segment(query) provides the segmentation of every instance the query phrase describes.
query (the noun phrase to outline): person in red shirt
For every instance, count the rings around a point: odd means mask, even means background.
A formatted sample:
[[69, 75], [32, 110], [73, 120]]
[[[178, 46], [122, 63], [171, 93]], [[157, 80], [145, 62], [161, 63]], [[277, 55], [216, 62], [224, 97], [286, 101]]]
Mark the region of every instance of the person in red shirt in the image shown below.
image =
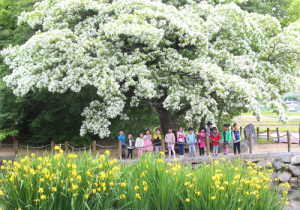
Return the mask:
[[217, 128], [213, 127], [212, 130], [212, 132], [210, 137], [212, 141], [213, 149], [213, 156], [217, 156], [218, 154], [218, 148], [220, 144], [221, 139], [221, 135], [220, 134], [217, 130]]

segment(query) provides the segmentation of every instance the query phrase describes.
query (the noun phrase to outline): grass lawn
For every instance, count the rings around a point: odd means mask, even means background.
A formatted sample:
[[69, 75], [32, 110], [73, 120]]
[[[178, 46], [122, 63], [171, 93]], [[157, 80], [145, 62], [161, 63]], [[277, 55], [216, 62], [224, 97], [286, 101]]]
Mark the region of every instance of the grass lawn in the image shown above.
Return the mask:
[[[263, 111], [260, 113], [264, 116], [272, 116], [276, 117], [277, 115], [274, 113], [270, 111]], [[291, 116], [300, 116], [300, 112], [286, 112], [286, 115]], [[253, 113], [251, 112], [246, 112], [248, 113], [243, 113], [242, 116], [249, 115], [253, 115]]]
[[262, 111], [262, 116], [267, 116], [268, 118], [263, 117], [261, 121], [259, 123], [256, 119], [252, 118], [246, 117], [245, 116], [253, 115], [250, 112], [242, 114], [242, 115], [235, 118], [234, 121], [238, 123], [240, 127], [241, 126], [244, 127], [250, 123], [253, 123], [255, 127], [259, 127], [262, 132], [268, 128], [271, 130], [276, 130], [277, 126], [279, 129], [279, 131], [284, 132], [286, 131], [297, 132], [299, 131], [300, 115], [300, 112], [287, 112], [286, 114], [289, 116], [299, 116], [299, 118], [295, 118], [291, 119], [285, 124], [281, 122], [279, 122], [277, 116], [273, 113], [269, 111]]

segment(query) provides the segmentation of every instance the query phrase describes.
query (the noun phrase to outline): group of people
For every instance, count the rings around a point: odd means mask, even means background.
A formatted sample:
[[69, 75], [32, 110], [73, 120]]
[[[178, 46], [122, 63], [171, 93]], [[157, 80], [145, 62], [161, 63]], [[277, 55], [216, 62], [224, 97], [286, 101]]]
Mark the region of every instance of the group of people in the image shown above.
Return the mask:
[[[184, 157], [184, 145], [188, 144], [189, 148], [189, 157], [196, 157], [196, 146], [199, 147], [199, 152], [200, 156], [204, 156], [204, 149], [206, 146], [206, 142], [205, 140], [206, 136], [209, 136], [210, 148], [214, 149], [213, 150], [213, 156], [217, 156], [220, 144], [223, 144], [224, 155], [228, 155], [228, 146], [233, 136], [234, 150], [234, 155], [241, 153], [240, 147], [240, 143], [241, 139], [240, 134], [237, 123], [233, 123], [233, 129], [232, 133], [229, 129], [230, 124], [224, 124], [224, 131], [220, 134], [216, 126], [209, 122], [208, 122], [206, 127], [201, 127], [196, 136], [194, 133], [193, 128], [188, 128], [188, 134], [185, 133], [182, 126], [179, 127], [175, 137], [175, 135], [171, 127], [169, 127], [166, 135], [165, 136], [165, 143], [167, 143], [169, 157], [172, 157], [170, 153], [173, 153], [173, 158], [176, 158], [176, 153], [174, 148], [177, 140], [179, 152], [179, 156], [180, 158]], [[156, 157], [162, 149], [161, 145], [162, 137], [160, 129], [156, 129], [155, 133], [152, 138], [152, 136], [149, 129], [145, 129], [144, 133], [139, 133], [137, 138], [134, 141], [133, 135], [129, 132], [126, 139], [123, 129], [119, 131], [118, 140], [122, 141], [122, 159], [128, 159], [130, 155], [133, 160], [133, 149], [136, 148], [138, 149], [138, 159], [145, 152], [151, 152], [155, 147], [155, 151]], [[127, 158], [125, 152], [126, 146], [128, 150]]]

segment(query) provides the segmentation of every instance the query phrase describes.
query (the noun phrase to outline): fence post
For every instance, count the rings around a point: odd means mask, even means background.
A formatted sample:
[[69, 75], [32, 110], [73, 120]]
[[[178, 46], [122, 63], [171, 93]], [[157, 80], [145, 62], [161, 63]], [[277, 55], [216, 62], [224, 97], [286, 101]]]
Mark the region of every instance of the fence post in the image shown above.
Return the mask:
[[69, 146], [68, 141], [65, 141], [65, 153], [68, 154], [69, 148]]
[[253, 154], [253, 146], [252, 135], [250, 132], [249, 136], [250, 150], [250, 154]]
[[54, 152], [54, 141], [51, 141], [51, 150], [53, 154]]
[[117, 140], [119, 141], [118, 147], [119, 151], [119, 158], [121, 161], [122, 157], [122, 141], [121, 140]]
[[267, 141], [269, 141], [270, 137], [270, 131], [268, 127], [267, 129]]
[[2, 141], [0, 139], [0, 148], [2, 148]]
[[14, 146], [15, 156], [18, 156], [18, 140], [15, 140], [14, 142]]
[[259, 136], [260, 131], [259, 133], [259, 127], [257, 127], [257, 139]]
[[277, 134], [278, 143], [280, 143], [280, 139], [279, 128], [278, 127], [276, 128]]
[[240, 126], [240, 136], [242, 140], [242, 126]]
[[205, 138], [206, 142], [207, 154], [209, 157], [210, 155], [210, 146], [209, 137], [210, 136], [206, 135], [206, 140]]
[[92, 152], [95, 157], [96, 155], [96, 141], [94, 139], [92, 147]]
[[165, 155], [165, 140], [163, 137], [161, 141], [161, 146], [164, 157]]
[[287, 131], [287, 135], [288, 147], [288, 152], [291, 152], [291, 136], [290, 131]]

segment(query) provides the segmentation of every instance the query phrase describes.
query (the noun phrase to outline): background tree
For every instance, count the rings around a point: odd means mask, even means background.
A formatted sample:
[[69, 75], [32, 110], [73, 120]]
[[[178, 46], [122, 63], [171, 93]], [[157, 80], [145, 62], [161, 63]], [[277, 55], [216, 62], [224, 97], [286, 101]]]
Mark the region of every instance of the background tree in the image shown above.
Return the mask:
[[[11, 89], [6, 87], [5, 83], [1, 81], [0, 84], [1, 91], [0, 98], [0, 121], [2, 130], [0, 134], [3, 140], [8, 135], [16, 135], [15, 131], [11, 130], [15, 121], [19, 132], [19, 139], [25, 139], [32, 142], [41, 142], [53, 140], [60, 141], [64, 141], [67, 139], [74, 144], [89, 144], [90, 139], [96, 137], [92, 135], [86, 135], [80, 138], [78, 130], [84, 118], [81, 114], [82, 110], [93, 100], [99, 99], [96, 87], [88, 86], [81, 89], [79, 93], [68, 91], [62, 94], [58, 93], [53, 94], [48, 92], [47, 88], [40, 89], [39, 91], [29, 91], [24, 97], [18, 97], [13, 94]], [[180, 104], [180, 110], [165, 109], [164, 105], [154, 97], [150, 100], [148, 98], [138, 97], [139, 101], [139, 107], [131, 107], [130, 97], [134, 94], [134, 86], [127, 93], [123, 113], [127, 113], [129, 120], [121, 120], [120, 116], [109, 120], [111, 124], [109, 128], [112, 133], [108, 138], [113, 138], [117, 132], [119, 128], [125, 128], [127, 132], [141, 131], [146, 127], [153, 129], [159, 126], [158, 111], [163, 125], [172, 124], [175, 128], [177, 124], [186, 126], [193, 125], [198, 128], [200, 121], [203, 125], [208, 119], [205, 115], [201, 117], [195, 115], [187, 121], [184, 112], [190, 108], [189, 101], [183, 98]], [[35, 32], [43, 29], [38, 23], [35, 27], [31, 28], [26, 24], [17, 25], [17, 18], [23, 10], [30, 11], [33, 9], [32, 5], [38, 1], [32, 0], [23, 0], [19, 1], [0, 1], [0, 50], [6, 47], [10, 44], [15, 45], [21, 45], [27, 41]], [[282, 26], [286, 26], [300, 18], [299, 17], [297, 7], [300, 1], [264, 1], [259, 3], [249, 1], [245, 2], [237, 2], [240, 7], [247, 11], [256, 12], [263, 14], [269, 14], [278, 18]], [[227, 100], [218, 100], [218, 111], [213, 110], [212, 114], [216, 115], [215, 119], [220, 126], [223, 121], [228, 121], [242, 112], [247, 111], [245, 106], [238, 108], [228, 107]], [[220, 3], [215, 1], [209, 4], [197, 2], [199, 6], [204, 6], [200, 10], [195, 7], [205, 21], [211, 16], [211, 9], [209, 6]], [[2, 58], [0, 55], [0, 65], [1, 77], [11, 74], [11, 70], [2, 62]], [[185, 1], [162, 1], [169, 5], [175, 5], [179, 10], [181, 6], [190, 7]], [[79, 17], [93, 14], [89, 11], [83, 10]], [[180, 54], [192, 60], [191, 56], [184, 54], [182, 48]], [[77, 24], [81, 21], [77, 19], [70, 24], [70, 29], [72, 24]], [[58, 4], [59, 1], [52, 1], [53, 5]], [[283, 22], [284, 18], [289, 21]], [[221, 1], [226, 4], [229, 2]], [[183, 109], [184, 105], [188, 105]]]
[[82, 114], [85, 118], [81, 130], [81, 135], [91, 132], [102, 137], [109, 136], [110, 120], [119, 116], [121, 120], [127, 119], [125, 106], [129, 103], [131, 107], [138, 107], [140, 101], [148, 101], [158, 112], [161, 126], [165, 132], [168, 125], [175, 127], [179, 117], [184, 115], [184, 119], [188, 122], [196, 121], [201, 122], [214, 121], [224, 115], [231, 116], [241, 113], [247, 104], [253, 110], [256, 116], [260, 118], [259, 100], [279, 114], [280, 121], [285, 119], [281, 98], [283, 93], [293, 90], [299, 91], [299, 73], [298, 69], [299, 55], [299, 22], [294, 23], [283, 29], [277, 19], [267, 16], [245, 12], [233, 3], [213, 5], [205, 2], [184, 4], [184, 7], [176, 7], [162, 3], [147, 1], [115, 1], [111, 3], [102, 3], [90, 0], [78, 2], [74, 0], [62, 1], [50, 1], [46, 0], [35, 5], [35, 11], [22, 13], [19, 22], [27, 22], [32, 28], [40, 24], [44, 28], [22, 46], [10, 47], [2, 51], [5, 61], [14, 71], [4, 79], [16, 95], [23, 96], [32, 91], [47, 90], [54, 93], [64, 93], [68, 91], [79, 93], [88, 85], [97, 89], [97, 100], [93, 100], [84, 110]]
[[300, 1], [298, 0], [248, 0], [245, 2], [239, 3], [238, 5], [244, 10], [250, 12], [255, 12], [261, 14], [268, 14], [278, 19], [283, 27], [285, 27], [294, 22], [300, 19]]

